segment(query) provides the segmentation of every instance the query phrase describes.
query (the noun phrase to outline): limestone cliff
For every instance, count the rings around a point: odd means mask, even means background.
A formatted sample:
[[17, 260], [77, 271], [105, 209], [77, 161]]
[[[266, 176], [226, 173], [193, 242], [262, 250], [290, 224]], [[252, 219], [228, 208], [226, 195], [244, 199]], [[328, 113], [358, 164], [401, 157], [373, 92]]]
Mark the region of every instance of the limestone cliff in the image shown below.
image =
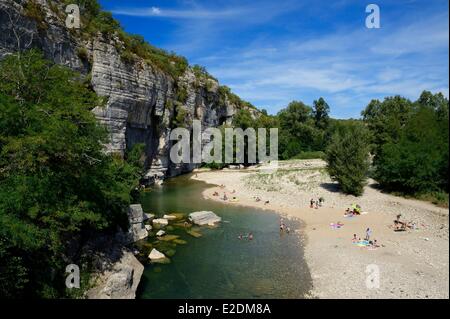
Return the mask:
[[187, 67], [182, 74], [175, 76], [135, 54], [130, 59], [125, 58], [123, 51], [126, 43], [115, 33], [96, 33], [87, 37], [83, 30], [83, 23], [80, 30], [68, 29], [65, 24], [66, 15], [63, 1], [41, 0], [0, 0], [0, 58], [9, 53], [34, 47], [43, 51], [46, 57], [57, 63], [68, 66], [84, 75], [98, 95], [105, 97], [106, 106], [93, 106], [93, 111], [101, 122], [109, 128], [110, 140], [106, 147], [109, 152], [123, 153], [137, 143], [145, 143], [146, 180], [150, 183], [157, 179], [173, 176], [192, 170], [195, 166], [191, 164], [175, 165], [170, 162], [169, 157], [170, 142], [169, 133], [172, 127], [181, 125], [191, 129], [193, 118], [202, 121], [202, 127], [214, 127], [231, 122], [233, 117], [240, 108], [247, 108], [255, 117], [259, 111], [243, 103], [238, 97], [222, 89], [213, 77], [200, 75], [191, 67]]

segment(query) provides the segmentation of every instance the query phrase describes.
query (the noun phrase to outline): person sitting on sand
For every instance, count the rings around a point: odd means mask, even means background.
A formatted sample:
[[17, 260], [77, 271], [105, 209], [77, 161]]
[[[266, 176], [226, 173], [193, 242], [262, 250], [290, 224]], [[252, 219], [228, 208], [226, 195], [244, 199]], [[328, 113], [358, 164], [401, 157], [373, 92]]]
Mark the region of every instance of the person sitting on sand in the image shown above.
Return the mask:
[[231, 191], [232, 194], [236, 193], [236, 190], [233, 189], [232, 193]]
[[372, 243], [372, 247], [376, 248], [380, 247], [380, 246], [377, 241], [376, 238]]
[[313, 208], [314, 206], [314, 199], [311, 199], [310, 202], [310, 208]]
[[226, 194], [224, 193], [223, 199], [224, 201], [228, 200], [228, 198]]
[[219, 194], [216, 190], [213, 194], [213, 196], [219, 196]]
[[358, 239], [356, 234], [354, 234], [353, 237], [352, 241], [353, 243], [358, 242]]
[[256, 202], [260, 202], [261, 200], [259, 196], [256, 197]]
[[266, 201], [265, 201], [264, 205], [266, 205], [270, 203], [270, 201], [268, 200]]
[[399, 220], [394, 220], [394, 231], [406, 231], [407, 229], [407, 224]]

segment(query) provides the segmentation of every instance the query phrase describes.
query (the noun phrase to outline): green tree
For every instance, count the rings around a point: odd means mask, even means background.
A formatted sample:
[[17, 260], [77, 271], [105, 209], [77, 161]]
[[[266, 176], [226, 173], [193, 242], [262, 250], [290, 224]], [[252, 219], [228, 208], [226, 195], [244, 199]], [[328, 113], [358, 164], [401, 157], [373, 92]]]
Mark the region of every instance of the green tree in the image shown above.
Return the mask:
[[369, 158], [369, 146], [368, 148], [369, 132], [361, 123], [356, 122], [340, 127], [333, 136], [331, 142], [326, 151], [327, 169], [332, 179], [338, 182], [341, 188], [344, 193], [359, 196], [362, 194], [370, 165]]
[[376, 165], [375, 177], [384, 188], [411, 194], [418, 194], [444, 191], [448, 192], [448, 106], [448, 101], [440, 94], [434, 95], [425, 91], [416, 103], [412, 114], [401, 130], [400, 135], [397, 141], [390, 141], [382, 145]]
[[361, 114], [362, 114], [363, 119], [372, 133], [372, 144], [374, 155], [376, 160], [381, 148], [381, 146], [388, 142], [395, 142], [399, 139], [401, 130], [408, 120], [413, 110], [413, 103], [409, 100], [399, 96], [385, 98], [382, 103], [378, 100], [372, 100]]
[[315, 126], [320, 129], [325, 130], [328, 128], [329, 124], [330, 117], [329, 116], [330, 108], [326, 101], [321, 97], [319, 99], [314, 101], [313, 104], [313, 115], [315, 122]]
[[[43, 58], [42, 54], [36, 51], [30, 51], [17, 55], [10, 55], [0, 62], [0, 241], [2, 296], [7, 289], [9, 296], [56, 297], [64, 295], [64, 271], [66, 264], [77, 261], [76, 247], [100, 231], [115, 232], [118, 226], [127, 227], [126, 207], [130, 202], [130, 191], [136, 186], [138, 169], [124, 162], [119, 156], [104, 154], [103, 145], [107, 140], [107, 130], [98, 123], [90, 109], [103, 103], [83, 82], [79, 76], [68, 69], [51, 63]], [[16, 272], [21, 276], [10, 275]]]

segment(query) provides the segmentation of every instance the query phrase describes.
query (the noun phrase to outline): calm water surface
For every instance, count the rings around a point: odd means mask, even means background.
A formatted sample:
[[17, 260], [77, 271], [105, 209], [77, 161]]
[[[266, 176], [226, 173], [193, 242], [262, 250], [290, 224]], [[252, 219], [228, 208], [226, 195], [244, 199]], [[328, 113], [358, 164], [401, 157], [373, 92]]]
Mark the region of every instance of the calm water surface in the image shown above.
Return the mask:
[[[138, 291], [139, 298], [297, 298], [302, 298], [311, 288], [311, 278], [303, 256], [302, 244], [298, 235], [279, 234], [279, 215], [270, 212], [251, 208], [228, 205], [204, 199], [201, 194], [208, 185], [202, 182], [190, 180], [188, 174], [166, 181], [162, 187], [156, 187], [150, 192], [142, 193], [141, 202], [145, 212], [151, 212], [158, 216], [171, 212], [189, 213], [201, 210], [212, 210], [223, 219], [219, 227], [213, 229], [206, 227], [199, 228], [203, 237], [194, 238], [181, 228], [177, 228], [167, 233], [177, 235], [188, 243], [184, 245], [176, 245], [176, 252], [169, 264], [147, 264]], [[247, 235], [250, 231], [255, 235], [252, 241], [238, 239], [239, 234]], [[292, 230], [300, 228], [299, 222], [287, 221]]]

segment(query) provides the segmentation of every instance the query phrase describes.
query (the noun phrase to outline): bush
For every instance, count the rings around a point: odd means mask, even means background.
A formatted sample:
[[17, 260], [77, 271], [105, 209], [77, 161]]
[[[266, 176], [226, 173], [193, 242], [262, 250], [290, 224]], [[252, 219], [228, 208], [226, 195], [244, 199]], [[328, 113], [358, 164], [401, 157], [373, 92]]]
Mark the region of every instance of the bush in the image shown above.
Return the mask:
[[419, 106], [405, 125], [400, 131], [398, 141], [391, 141], [381, 146], [381, 150], [376, 161], [375, 179], [383, 186], [389, 190], [393, 190], [411, 194], [420, 193], [438, 192], [442, 190], [448, 190], [448, 115], [444, 118], [436, 112], [433, 108], [426, 106]]
[[331, 142], [326, 151], [325, 156], [327, 163], [327, 169], [332, 179], [338, 182], [343, 192], [347, 194], [358, 196], [362, 195], [368, 172], [370, 166], [369, 159], [369, 134], [366, 128], [361, 123], [352, 124], [336, 132], [333, 136]]
[[83, 47], [79, 47], [78, 49], [77, 47], [76, 53], [79, 58], [84, 61], [88, 61], [88, 53], [87, 49]]

